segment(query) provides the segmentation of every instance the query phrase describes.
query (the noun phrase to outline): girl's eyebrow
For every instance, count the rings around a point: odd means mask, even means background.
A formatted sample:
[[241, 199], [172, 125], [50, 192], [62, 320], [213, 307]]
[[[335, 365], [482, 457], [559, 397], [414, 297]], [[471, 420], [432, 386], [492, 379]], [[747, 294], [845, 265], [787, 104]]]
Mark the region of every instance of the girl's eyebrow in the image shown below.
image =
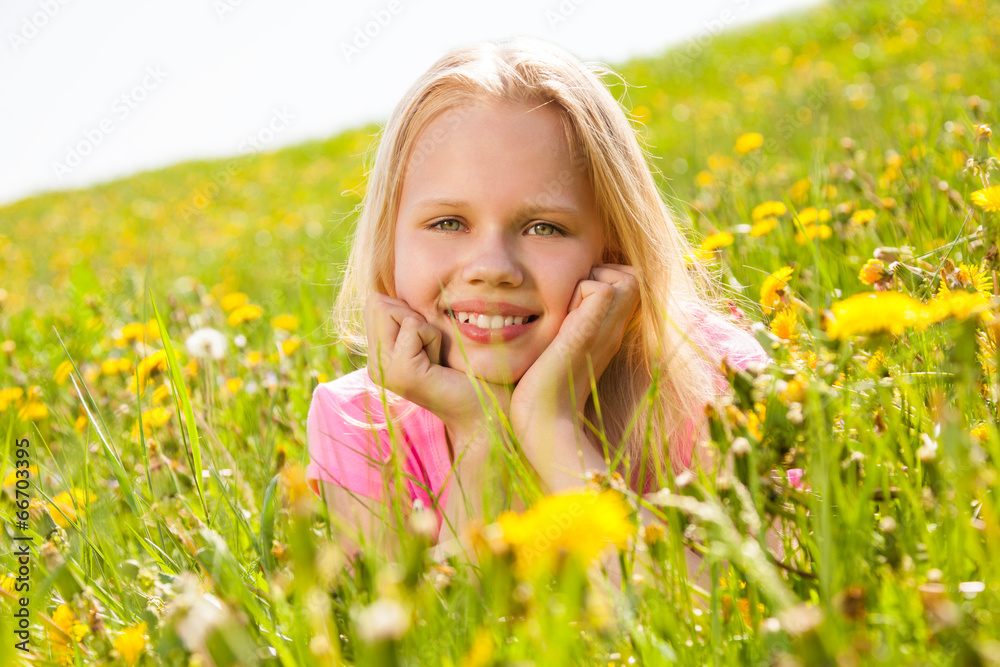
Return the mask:
[[[517, 210], [517, 216], [531, 216], [540, 213], [563, 213], [571, 215], [580, 215], [579, 209], [573, 206], [557, 204], [553, 202], [536, 201], [527, 203]], [[472, 206], [468, 201], [445, 198], [430, 198], [421, 200], [415, 204], [413, 208], [434, 208], [438, 207], [453, 208], [467, 208]]]

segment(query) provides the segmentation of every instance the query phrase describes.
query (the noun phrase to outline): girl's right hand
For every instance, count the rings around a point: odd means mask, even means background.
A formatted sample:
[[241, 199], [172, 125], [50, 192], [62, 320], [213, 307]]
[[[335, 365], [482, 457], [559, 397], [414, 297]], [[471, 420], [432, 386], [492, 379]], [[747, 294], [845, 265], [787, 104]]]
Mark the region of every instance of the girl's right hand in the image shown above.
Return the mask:
[[[484, 410], [470, 379], [466, 374], [440, 364], [442, 332], [404, 302], [380, 293], [371, 293], [367, 299], [364, 311], [368, 346], [368, 372], [373, 382], [428, 410], [440, 418], [453, 434], [470, 434], [476, 431], [484, 416]], [[508, 410], [510, 394], [506, 388], [477, 380], [481, 389], [489, 388], [497, 398], [504, 413]]]

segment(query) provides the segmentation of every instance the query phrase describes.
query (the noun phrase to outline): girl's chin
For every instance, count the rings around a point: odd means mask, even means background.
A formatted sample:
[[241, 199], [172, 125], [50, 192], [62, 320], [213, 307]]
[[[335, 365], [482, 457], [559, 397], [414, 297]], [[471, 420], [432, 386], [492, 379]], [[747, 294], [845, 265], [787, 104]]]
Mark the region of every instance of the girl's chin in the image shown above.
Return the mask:
[[464, 360], [460, 358], [454, 363], [449, 363], [450, 367], [465, 374], [471, 368], [472, 376], [492, 384], [515, 384], [523, 375], [526, 369], [513, 368], [496, 360], [490, 360], [484, 363], [478, 363], [472, 358], [468, 366]]

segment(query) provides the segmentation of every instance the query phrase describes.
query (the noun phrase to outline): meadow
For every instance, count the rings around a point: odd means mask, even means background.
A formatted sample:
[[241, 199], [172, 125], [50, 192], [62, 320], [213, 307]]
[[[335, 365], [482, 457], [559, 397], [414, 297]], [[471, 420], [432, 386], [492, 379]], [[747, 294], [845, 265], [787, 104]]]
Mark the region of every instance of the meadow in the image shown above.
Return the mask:
[[[656, 56], [613, 65], [622, 78], [607, 80], [647, 146], [661, 189], [694, 244], [689, 260], [717, 276], [724, 306], [754, 331], [774, 362], [729, 376], [732, 396], [707, 410], [718, 469], [672, 476], [658, 493], [640, 499], [611, 474], [592, 474], [573, 495], [525, 498], [531, 509], [488, 518], [469, 537], [478, 562], [437, 558], [419, 513], [403, 521], [404, 558], [393, 564], [372, 549], [349, 568], [326, 510], [304, 484], [306, 413], [314, 387], [364, 364], [330, 336], [328, 315], [365, 185], [366, 156], [377, 138], [377, 125], [278, 151], [180, 165], [77, 191], [44, 194], [0, 208], [0, 509], [5, 533], [0, 555], [0, 664], [249, 665], [1000, 665], [1000, 438], [997, 409], [1000, 324], [998, 138], [992, 136], [1000, 110], [1000, 8], [991, 0], [840, 0], [787, 18], [698, 38]], [[611, 543], [623, 578], [614, 586], [593, 557]], [[698, 585], [683, 566], [686, 547], [703, 553], [707, 585]], [[786, 553], [778, 560], [763, 549], [766, 526], [780, 526]], [[643, 526], [640, 502], [665, 522]]]

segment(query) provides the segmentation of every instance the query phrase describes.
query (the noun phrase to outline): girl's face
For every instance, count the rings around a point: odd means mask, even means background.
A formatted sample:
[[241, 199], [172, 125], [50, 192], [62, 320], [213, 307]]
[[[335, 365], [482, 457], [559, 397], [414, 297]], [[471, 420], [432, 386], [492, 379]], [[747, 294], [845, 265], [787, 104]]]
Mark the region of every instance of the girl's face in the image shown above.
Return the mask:
[[469, 368], [475, 376], [493, 383], [517, 382], [557, 335], [577, 285], [603, 257], [602, 229], [593, 192], [584, 169], [573, 161], [558, 111], [551, 104], [539, 107], [478, 104], [451, 108], [434, 118], [419, 135], [405, 170], [394, 238], [396, 295], [443, 333], [440, 363], [464, 372], [467, 368], [459, 342], [467, 355]]

